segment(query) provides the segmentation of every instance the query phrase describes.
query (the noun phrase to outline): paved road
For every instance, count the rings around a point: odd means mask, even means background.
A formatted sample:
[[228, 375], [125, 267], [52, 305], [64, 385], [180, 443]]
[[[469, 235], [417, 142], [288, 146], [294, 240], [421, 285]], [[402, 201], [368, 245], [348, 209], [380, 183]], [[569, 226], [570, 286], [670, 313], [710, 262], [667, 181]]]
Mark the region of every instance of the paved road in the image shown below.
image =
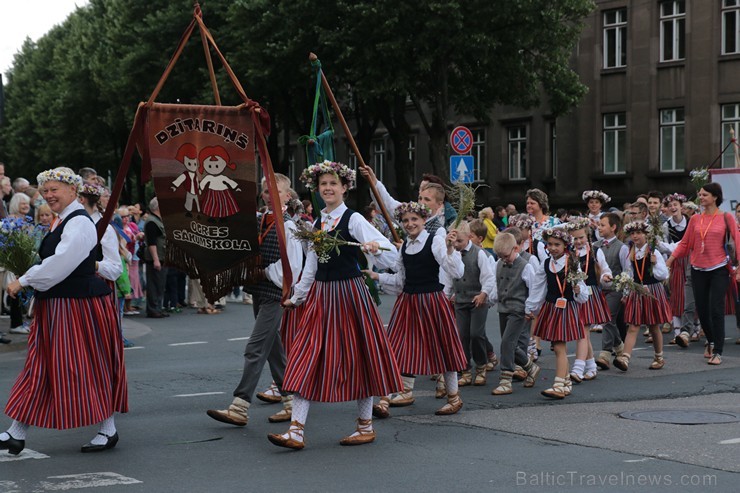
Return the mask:
[[[266, 433], [285, 430], [286, 424], [268, 424], [267, 419], [278, 407], [257, 402], [252, 408], [248, 427], [239, 428], [217, 423], [206, 416], [205, 409], [227, 405], [241, 371], [241, 352], [253, 325], [251, 307], [230, 303], [224, 313], [213, 316], [197, 315], [191, 310], [159, 321], [135, 317], [126, 320], [126, 335], [139, 346], [126, 351], [131, 413], [116, 418], [121, 440], [113, 452], [82, 456], [78, 450], [96, 431], [94, 427], [63, 431], [31, 429], [28, 447], [17, 459], [0, 452], [0, 492], [43, 492], [98, 487], [113, 492], [308, 491], [657, 491], [736, 491], [740, 475], [740, 423], [686, 426], [620, 419], [621, 412], [660, 409], [691, 409], [740, 413], [740, 347], [728, 341], [722, 367], [708, 367], [697, 344], [684, 351], [666, 345], [666, 368], [659, 372], [646, 370], [652, 354], [649, 347], [636, 352], [630, 372], [601, 371], [597, 380], [576, 386], [572, 397], [560, 402], [549, 401], [538, 394], [553, 379], [554, 357], [546, 350], [541, 360], [544, 370], [535, 390], [516, 387], [513, 395], [493, 398], [490, 385], [461, 389], [465, 407], [458, 415], [444, 418], [432, 416], [443, 401], [433, 399], [433, 381], [419, 377], [416, 405], [393, 411], [394, 418], [376, 422], [379, 438], [373, 445], [351, 448], [340, 447], [336, 441], [354, 428], [355, 403], [312, 405], [306, 429], [307, 448], [299, 453], [276, 448], [265, 439]], [[0, 351], [0, 400], [4, 401], [26, 355], [19, 338], [17, 343]], [[490, 317], [488, 331], [497, 346], [497, 317]], [[388, 320], [393, 298], [384, 297], [381, 313]], [[263, 372], [261, 386], [269, 385], [269, 373]], [[0, 429], [10, 422], [3, 416]], [[592, 335], [597, 346], [600, 335]]]

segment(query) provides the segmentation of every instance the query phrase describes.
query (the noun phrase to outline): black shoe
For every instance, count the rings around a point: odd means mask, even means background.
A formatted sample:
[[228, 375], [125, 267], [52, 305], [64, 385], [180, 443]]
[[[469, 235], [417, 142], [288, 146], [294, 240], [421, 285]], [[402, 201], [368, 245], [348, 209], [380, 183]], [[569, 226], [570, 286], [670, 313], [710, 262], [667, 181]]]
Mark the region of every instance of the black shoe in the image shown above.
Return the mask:
[[11, 437], [7, 440], [0, 440], [0, 450], [8, 450], [9, 453], [13, 455], [18, 455], [25, 447], [25, 440], [20, 440], [16, 439], [9, 435]]
[[170, 315], [160, 312], [157, 312], [153, 313], [149, 313], [147, 314], [147, 318], [165, 318], [169, 316]]
[[9, 344], [13, 341], [12, 340], [6, 337], [5, 336], [5, 335], [0, 333], [0, 343], [5, 344]]
[[98, 452], [114, 448], [119, 440], [119, 437], [117, 431], [113, 436], [108, 436], [102, 433], [97, 434], [103, 436], [108, 440], [105, 444], [98, 445], [90, 443], [86, 444], [81, 447], [81, 453], [87, 453]]

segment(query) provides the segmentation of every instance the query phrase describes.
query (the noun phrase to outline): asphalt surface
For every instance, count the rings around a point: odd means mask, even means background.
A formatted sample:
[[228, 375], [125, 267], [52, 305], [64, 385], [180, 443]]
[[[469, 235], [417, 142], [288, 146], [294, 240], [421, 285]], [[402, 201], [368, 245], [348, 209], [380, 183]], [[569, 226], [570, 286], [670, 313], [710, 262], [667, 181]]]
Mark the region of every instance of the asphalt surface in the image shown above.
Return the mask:
[[[458, 415], [439, 418], [432, 413], [444, 403], [433, 398], [434, 382], [425, 377], [417, 377], [416, 404], [405, 408], [392, 408], [393, 418], [374, 422], [379, 437], [374, 444], [357, 447], [340, 447], [337, 440], [354, 430], [356, 403], [312, 404], [306, 427], [306, 448], [300, 453], [278, 448], [267, 442], [266, 433], [284, 431], [288, 424], [269, 424], [266, 418], [280, 408], [254, 400], [248, 426], [241, 428], [218, 423], [204, 414], [208, 408], [226, 408], [241, 373], [242, 352], [253, 325], [252, 307], [230, 302], [222, 314], [207, 316], [190, 309], [166, 319], [126, 318], [125, 333], [138, 347], [126, 350], [130, 412], [116, 417], [121, 441], [113, 451], [82, 455], [78, 449], [96, 433], [96, 427], [66, 431], [30, 429], [26, 450], [16, 458], [0, 451], [0, 492], [40, 492], [98, 488], [113, 492], [312, 491], [700, 491], [737, 492], [740, 478], [740, 423], [681, 425], [628, 420], [618, 415], [625, 412], [659, 410], [717, 412], [740, 420], [740, 346], [734, 344], [735, 330], [730, 330], [721, 367], [707, 366], [700, 342], [685, 350], [665, 344], [666, 366], [662, 371], [647, 371], [653, 350], [640, 341], [627, 374], [613, 369], [601, 372], [596, 380], [575, 386], [571, 396], [562, 401], [549, 401], [539, 394], [553, 378], [554, 358], [546, 347], [540, 362], [544, 369], [534, 390], [515, 385], [514, 395], [493, 397], [490, 393], [499, 375], [494, 372], [486, 386], [460, 389], [465, 405]], [[24, 336], [11, 336], [15, 343], [0, 347], [0, 394], [4, 402], [25, 358]], [[489, 316], [488, 333], [496, 348], [499, 344], [497, 316]], [[387, 322], [393, 299], [384, 295], [380, 312]], [[259, 387], [267, 387], [271, 379], [265, 369]], [[600, 347], [600, 334], [591, 334], [595, 346]], [[11, 421], [3, 416], [0, 429], [5, 429]], [[7, 319], [0, 319], [0, 330], [7, 330]], [[734, 327], [734, 318], [727, 317], [727, 327]]]

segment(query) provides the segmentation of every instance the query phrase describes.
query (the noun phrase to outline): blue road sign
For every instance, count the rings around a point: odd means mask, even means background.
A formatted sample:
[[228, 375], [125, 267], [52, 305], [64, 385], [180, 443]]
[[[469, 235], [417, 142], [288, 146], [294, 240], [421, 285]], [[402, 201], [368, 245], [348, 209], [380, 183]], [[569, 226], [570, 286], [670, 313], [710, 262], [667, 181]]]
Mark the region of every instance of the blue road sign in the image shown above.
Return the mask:
[[475, 179], [474, 172], [474, 157], [470, 155], [456, 155], [454, 156], [450, 156], [450, 181], [452, 182], [473, 183]]

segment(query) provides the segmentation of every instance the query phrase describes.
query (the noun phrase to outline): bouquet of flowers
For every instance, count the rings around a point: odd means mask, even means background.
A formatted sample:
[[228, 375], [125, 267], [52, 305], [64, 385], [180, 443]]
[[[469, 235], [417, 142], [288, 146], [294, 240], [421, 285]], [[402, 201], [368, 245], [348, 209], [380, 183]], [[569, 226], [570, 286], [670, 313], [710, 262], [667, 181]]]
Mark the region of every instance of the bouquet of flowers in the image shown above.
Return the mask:
[[691, 181], [695, 186], [697, 190], [701, 189], [704, 185], [708, 183], [710, 179], [710, 175], [707, 168], [699, 168], [690, 171], [690, 177]]
[[[319, 230], [304, 222], [300, 221], [296, 225], [296, 231], [292, 233], [296, 239], [307, 243], [310, 250], [314, 251], [317, 254], [319, 263], [327, 263], [330, 258], [330, 253], [334, 250], [339, 256], [340, 252], [339, 247], [344, 246], [362, 246], [362, 244], [355, 242], [349, 242], [338, 237], [338, 232], [332, 235], [330, 231]], [[380, 247], [380, 250], [389, 251], [389, 249]]]
[[566, 279], [569, 284], [574, 287], [580, 283], [578, 282], [584, 281], [588, 278], [587, 274], [580, 270], [570, 269], [567, 275]]
[[625, 271], [614, 277], [612, 282], [614, 290], [621, 293], [625, 297], [629, 295], [631, 292], [635, 292], [640, 295], [649, 297], [655, 299], [655, 297], [641, 284], [635, 282]]
[[39, 228], [34, 225], [30, 218], [18, 218], [6, 217], [0, 223], [0, 265], [20, 278], [30, 267], [37, 263], [38, 259], [36, 244], [37, 239], [40, 235]]
[[447, 198], [455, 208], [457, 213], [457, 217], [451, 228], [452, 229], [457, 228], [470, 212], [474, 210], [476, 205], [475, 202], [477, 187], [473, 187], [464, 183], [457, 181], [449, 187], [446, 187], [446, 192]]

